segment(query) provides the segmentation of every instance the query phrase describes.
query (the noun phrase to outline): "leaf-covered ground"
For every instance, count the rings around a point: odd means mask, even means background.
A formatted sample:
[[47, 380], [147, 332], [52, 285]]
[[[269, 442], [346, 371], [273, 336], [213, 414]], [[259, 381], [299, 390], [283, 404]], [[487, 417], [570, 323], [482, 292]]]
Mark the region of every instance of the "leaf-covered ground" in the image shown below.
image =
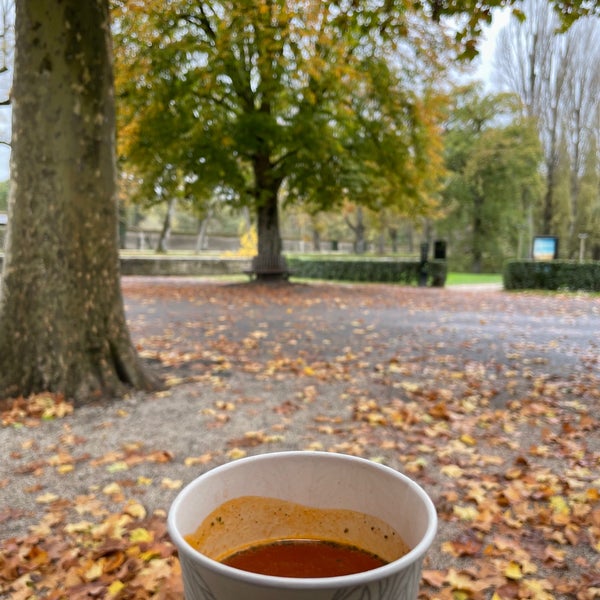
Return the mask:
[[166, 511], [180, 488], [206, 469], [246, 455], [288, 449], [315, 449], [354, 454], [387, 464], [412, 476], [431, 494], [440, 518], [439, 534], [424, 564], [421, 599], [600, 599], [600, 298], [596, 296], [442, 290], [390, 286], [225, 284], [206, 281], [125, 278], [123, 287], [132, 335], [142, 356], [162, 375], [168, 388], [157, 394], [133, 394], [124, 400], [75, 409], [58, 397], [44, 396], [2, 404], [0, 435], [0, 598], [183, 598], [177, 556], [166, 532]]

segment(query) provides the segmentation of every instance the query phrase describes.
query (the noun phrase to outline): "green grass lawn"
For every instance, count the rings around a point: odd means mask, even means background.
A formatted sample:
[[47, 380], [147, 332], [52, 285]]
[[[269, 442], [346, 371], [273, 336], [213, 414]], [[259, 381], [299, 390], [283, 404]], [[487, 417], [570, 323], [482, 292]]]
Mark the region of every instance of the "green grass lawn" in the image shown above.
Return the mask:
[[469, 284], [502, 283], [502, 274], [488, 274], [458, 273], [452, 272], [447, 275], [446, 285]]

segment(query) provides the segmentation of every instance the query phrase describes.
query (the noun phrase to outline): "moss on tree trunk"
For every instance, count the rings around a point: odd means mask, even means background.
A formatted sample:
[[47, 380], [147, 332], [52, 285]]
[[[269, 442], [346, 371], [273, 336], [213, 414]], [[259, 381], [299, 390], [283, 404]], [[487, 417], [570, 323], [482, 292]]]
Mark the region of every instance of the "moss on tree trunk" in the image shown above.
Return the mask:
[[0, 389], [4, 395], [27, 395], [41, 391], [62, 392], [81, 403], [100, 396], [115, 396], [130, 386], [150, 389], [156, 381], [144, 371], [128, 333], [119, 281], [113, 82], [107, 0], [20, 0], [16, 4], [16, 55], [13, 94], [13, 142], [11, 164], [12, 183], [9, 200], [9, 227], [0, 300]]

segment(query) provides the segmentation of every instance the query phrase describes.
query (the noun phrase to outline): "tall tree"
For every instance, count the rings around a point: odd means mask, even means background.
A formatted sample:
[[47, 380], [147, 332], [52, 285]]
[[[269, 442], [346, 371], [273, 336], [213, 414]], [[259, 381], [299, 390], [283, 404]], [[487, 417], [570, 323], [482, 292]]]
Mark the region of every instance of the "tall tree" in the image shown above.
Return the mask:
[[557, 173], [560, 159], [561, 129], [561, 120], [560, 107], [567, 92], [567, 67], [570, 49], [566, 44], [556, 44], [559, 26], [558, 17], [544, 0], [526, 0], [523, 9], [527, 16], [524, 22], [516, 18], [500, 32], [496, 53], [496, 59], [499, 70], [509, 89], [515, 91], [522, 99], [527, 116], [536, 119], [545, 154], [545, 164], [546, 186], [541, 233], [552, 234], [555, 226]]
[[[566, 238], [564, 246], [571, 256], [578, 249], [577, 230], [581, 223], [580, 180], [587, 151], [595, 133], [595, 119], [600, 101], [600, 21], [597, 16], [582, 18], [566, 32], [560, 30], [560, 16], [543, 0], [526, 0], [523, 6], [526, 20], [513, 20], [500, 34], [497, 48], [496, 65], [506, 88], [517, 93], [522, 100], [525, 113], [536, 121], [540, 137], [544, 148], [546, 187], [540, 233], [556, 234], [563, 229]], [[565, 157], [561, 155], [566, 150], [570, 164], [567, 223], [562, 222], [561, 192], [564, 186], [560, 179]]]
[[[582, 193], [583, 180], [591, 165], [589, 158], [597, 150], [596, 141], [600, 136], [600, 125], [597, 118], [600, 113], [600, 19], [585, 18], [577, 22], [566, 34], [572, 41], [573, 53], [567, 76], [567, 92], [564, 105], [565, 133], [570, 169], [568, 233], [569, 253], [570, 258], [577, 256], [579, 249], [579, 233], [591, 234], [593, 222], [589, 218], [591, 210], [590, 201], [600, 204], [600, 194], [594, 200]], [[600, 241], [600, 228], [593, 231]]]
[[447, 123], [446, 145], [447, 165], [451, 175], [444, 193], [444, 202], [448, 215], [437, 227], [453, 237], [453, 248], [469, 257], [469, 268], [474, 272], [500, 268], [504, 259], [513, 256], [523, 232], [521, 228], [526, 222], [539, 194], [539, 165], [542, 158], [537, 132], [531, 122], [520, 118], [518, 98], [507, 94], [483, 95], [477, 87], [467, 87], [456, 94], [453, 108]]
[[61, 392], [81, 402], [120, 392], [125, 384], [148, 388], [153, 382], [144, 371], [129, 337], [120, 290], [117, 233], [116, 177], [114, 147], [115, 126], [108, 0], [18, 0], [16, 8], [16, 52], [13, 94], [13, 116], [12, 183], [9, 198], [9, 227], [0, 299], [0, 390], [7, 394], [27, 394], [43, 390]]
[[203, 188], [205, 197], [218, 190], [228, 190], [233, 201], [250, 207], [256, 218], [258, 237], [258, 263], [271, 268], [281, 265], [279, 206], [284, 188], [286, 201], [307, 200], [318, 207], [328, 207], [346, 197], [366, 206], [376, 196], [387, 204], [405, 202], [416, 212], [429, 210], [441, 160], [436, 115], [439, 105], [431, 87], [437, 53], [444, 49], [442, 29], [437, 27], [438, 37], [427, 31], [422, 18], [410, 13], [402, 4], [356, 8], [352, 5], [278, 0], [249, 0], [225, 3], [176, 1], [150, 12], [147, 4], [121, 3], [117, 11], [118, 77], [124, 127], [121, 146], [127, 161], [145, 175], [159, 177], [158, 169], [183, 168], [188, 189]]

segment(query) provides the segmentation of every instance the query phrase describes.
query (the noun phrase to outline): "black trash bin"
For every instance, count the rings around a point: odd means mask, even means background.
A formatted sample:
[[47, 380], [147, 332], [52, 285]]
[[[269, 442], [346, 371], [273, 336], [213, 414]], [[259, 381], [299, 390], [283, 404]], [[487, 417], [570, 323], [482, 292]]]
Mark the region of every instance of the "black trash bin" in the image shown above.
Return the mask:
[[428, 263], [429, 245], [426, 241], [420, 244], [420, 260], [418, 274], [418, 285], [422, 287], [427, 285], [428, 272], [427, 261]]
[[434, 243], [434, 259], [441, 260], [446, 260], [446, 241], [442, 240], [436, 240]]

